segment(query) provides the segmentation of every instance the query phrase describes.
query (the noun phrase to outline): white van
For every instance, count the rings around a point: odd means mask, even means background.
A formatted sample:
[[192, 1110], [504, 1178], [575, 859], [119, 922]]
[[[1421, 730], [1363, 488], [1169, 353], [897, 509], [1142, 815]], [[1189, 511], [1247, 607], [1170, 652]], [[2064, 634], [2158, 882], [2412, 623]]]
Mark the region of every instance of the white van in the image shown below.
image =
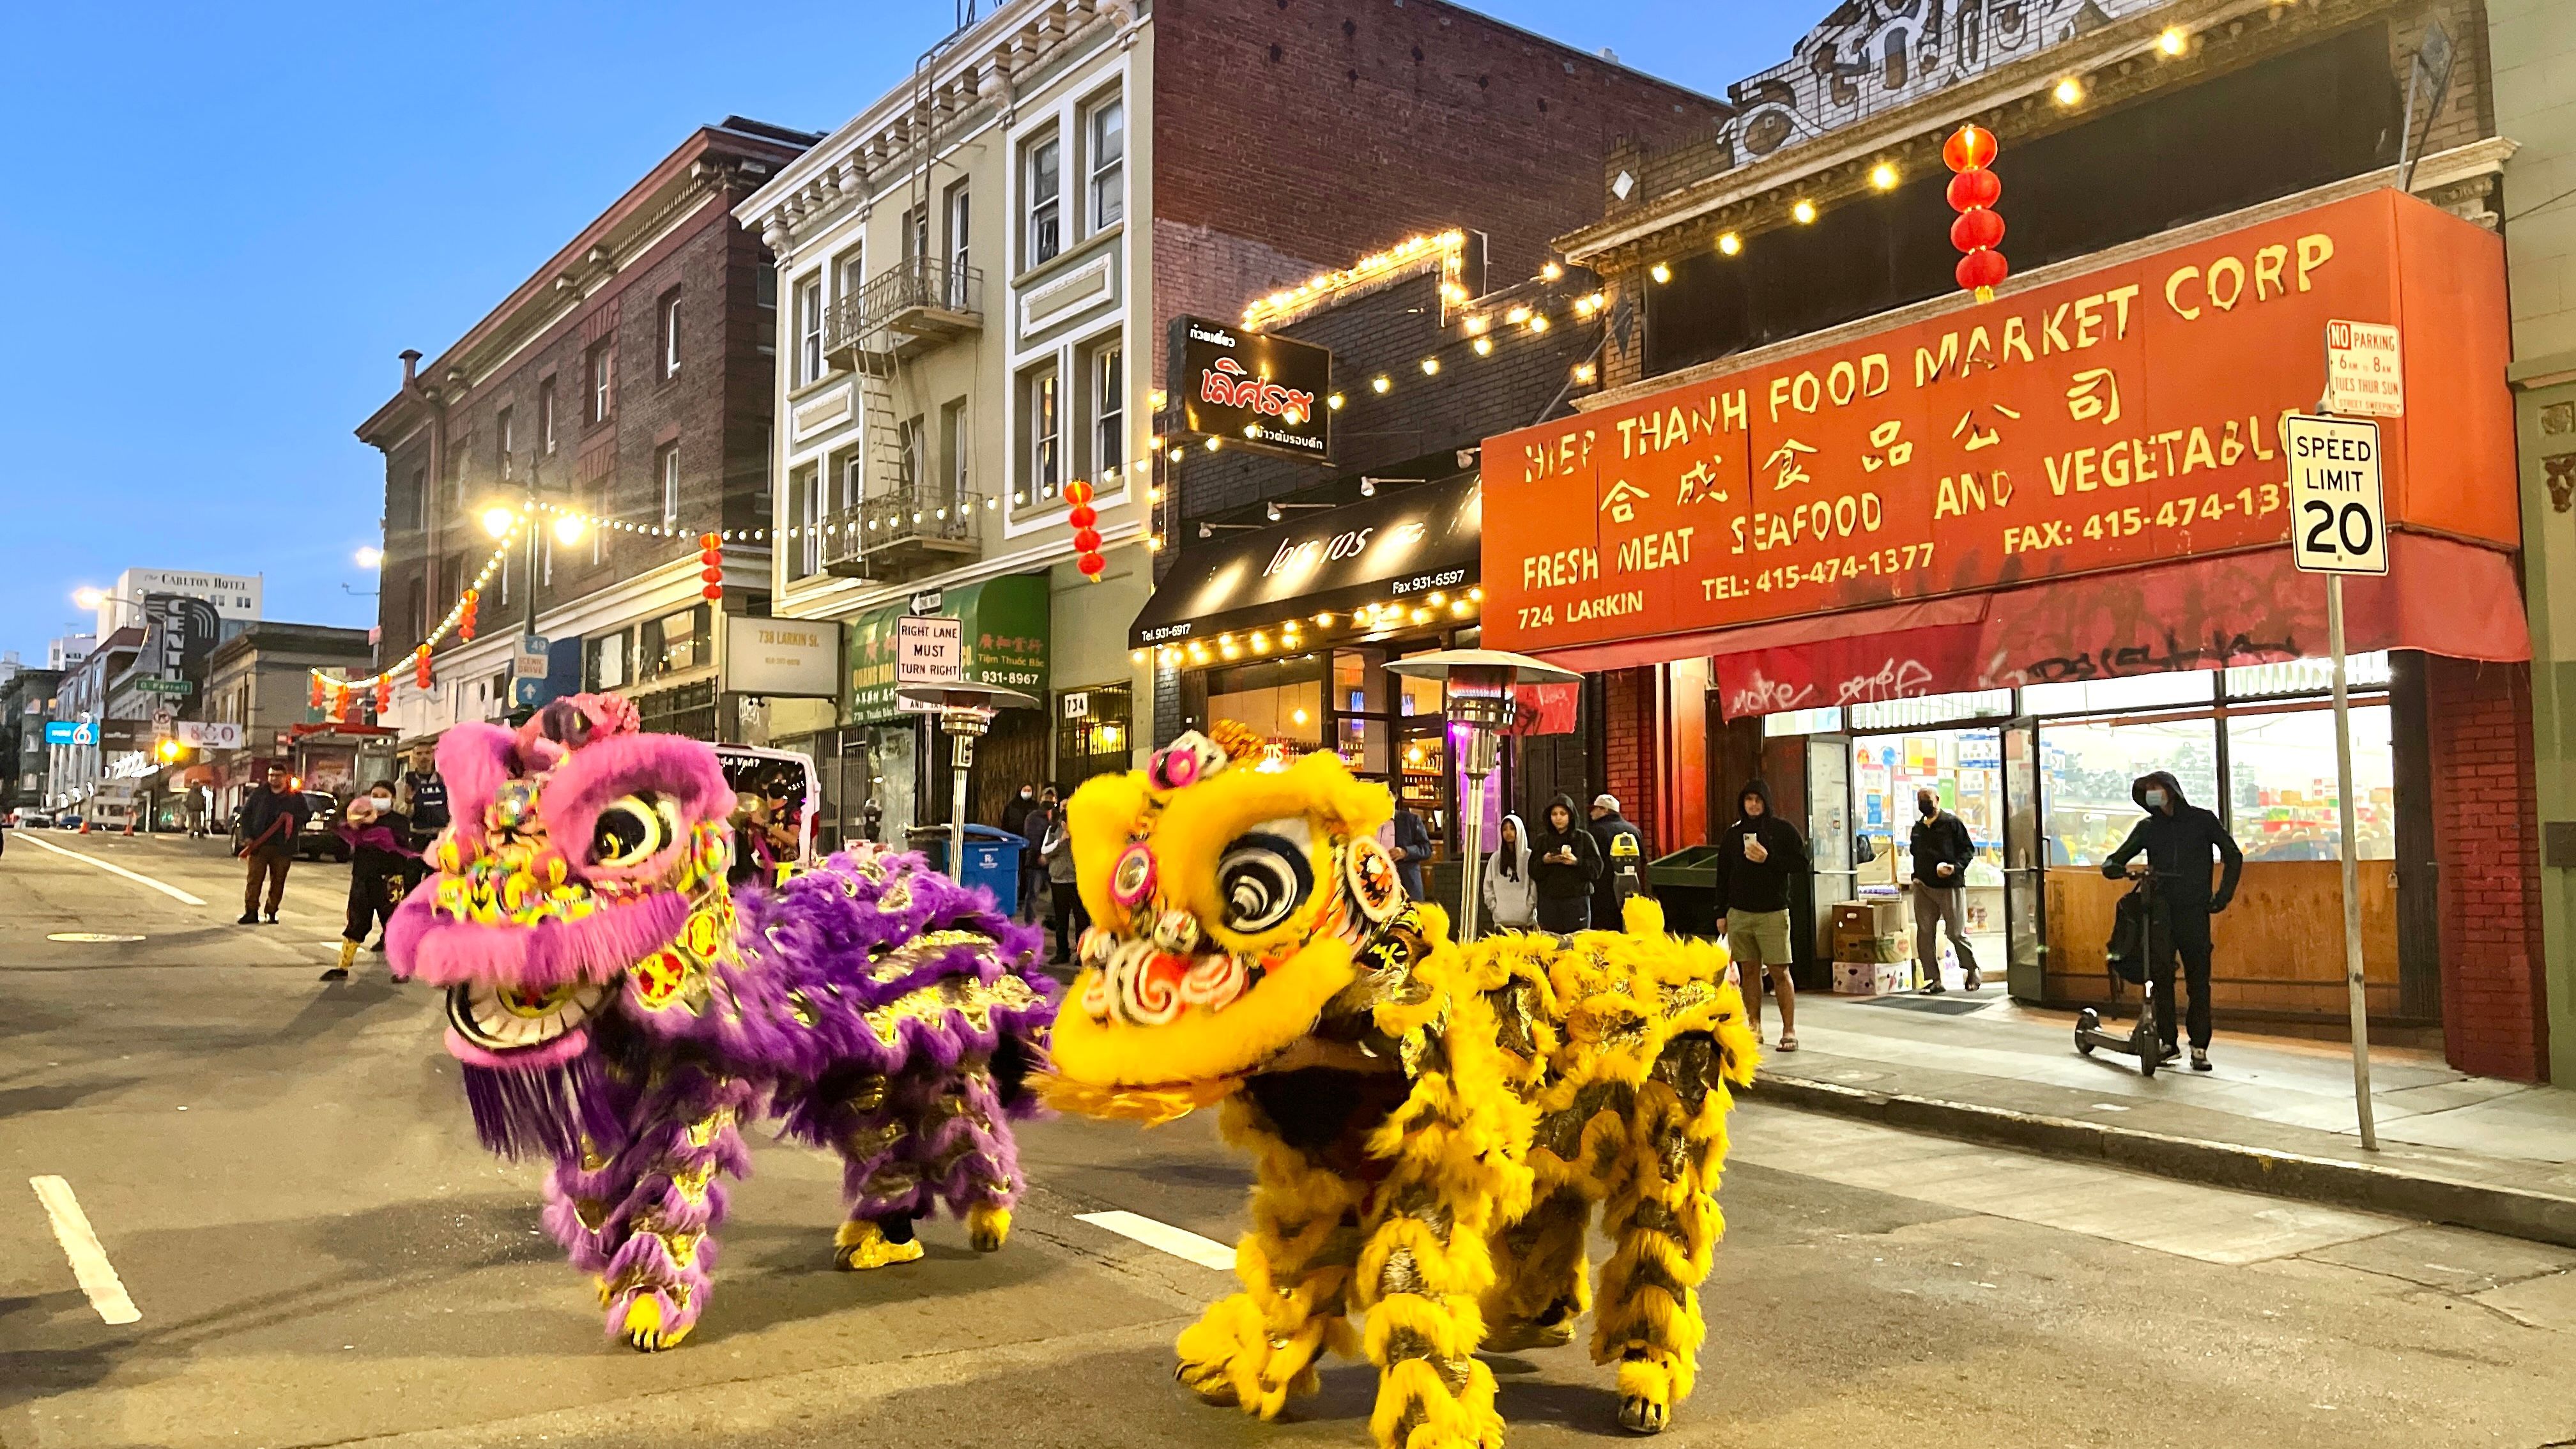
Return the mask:
[[820, 807], [819, 778], [811, 758], [791, 751], [732, 744], [716, 744], [715, 748], [729, 783], [736, 791], [785, 796], [796, 823], [799, 865], [811, 865], [815, 859], [817, 823]]

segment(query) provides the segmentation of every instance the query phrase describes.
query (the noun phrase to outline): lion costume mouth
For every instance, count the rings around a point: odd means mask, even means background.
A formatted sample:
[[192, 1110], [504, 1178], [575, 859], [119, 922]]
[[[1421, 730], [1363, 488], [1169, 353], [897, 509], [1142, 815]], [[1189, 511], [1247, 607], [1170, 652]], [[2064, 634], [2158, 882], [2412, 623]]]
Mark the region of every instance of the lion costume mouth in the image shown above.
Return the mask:
[[544, 990], [468, 981], [450, 988], [446, 1000], [449, 1050], [461, 1060], [477, 1066], [501, 1067], [544, 1066], [586, 1046], [586, 1026], [608, 995], [607, 987], [571, 983]]

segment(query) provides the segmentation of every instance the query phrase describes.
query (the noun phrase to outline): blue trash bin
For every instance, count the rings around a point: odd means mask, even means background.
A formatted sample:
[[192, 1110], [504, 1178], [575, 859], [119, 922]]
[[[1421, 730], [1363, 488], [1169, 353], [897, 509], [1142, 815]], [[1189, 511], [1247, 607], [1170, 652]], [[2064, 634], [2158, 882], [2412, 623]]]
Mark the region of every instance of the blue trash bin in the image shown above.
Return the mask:
[[[998, 827], [969, 824], [964, 831], [965, 866], [961, 883], [970, 888], [981, 887], [991, 891], [999, 914], [1013, 916], [1019, 906], [1020, 860], [1027, 841]], [[946, 872], [950, 833], [946, 827], [916, 827], [908, 833], [908, 845], [926, 855], [934, 868]]]

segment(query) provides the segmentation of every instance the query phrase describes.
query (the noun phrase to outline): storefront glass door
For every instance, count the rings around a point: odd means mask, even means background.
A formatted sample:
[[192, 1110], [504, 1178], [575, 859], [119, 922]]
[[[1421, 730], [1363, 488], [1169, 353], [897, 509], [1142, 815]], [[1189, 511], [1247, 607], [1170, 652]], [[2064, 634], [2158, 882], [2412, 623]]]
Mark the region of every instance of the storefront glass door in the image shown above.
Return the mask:
[[2004, 859], [2005, 802], [2002, 728], [1980, 727], [1867, 735], [1855, 739], [1851, 753], [1855, 834], [1868, 843], [1856, 870], [1861, 887], [1901, 891], [1912, 878], [1911, 834], [1918, 815], [1917, 791], [1930, 789], [1942, 809], [1955, 813], [1966, 827], [1977, 853], [1964, 878], [1966, 935], [1981, 968], [2007, 959]]
[[2002, 865], [2009, 990], [2016, 998], [2035, 999], [2041, 995], [2046, 951], [2046, 843], [2042, 836], [2037, 764], [2039, 756], [2036, 720], [2024, 715], [2007, 722], [2001, 729], [2002, 788], [2004, 809]]

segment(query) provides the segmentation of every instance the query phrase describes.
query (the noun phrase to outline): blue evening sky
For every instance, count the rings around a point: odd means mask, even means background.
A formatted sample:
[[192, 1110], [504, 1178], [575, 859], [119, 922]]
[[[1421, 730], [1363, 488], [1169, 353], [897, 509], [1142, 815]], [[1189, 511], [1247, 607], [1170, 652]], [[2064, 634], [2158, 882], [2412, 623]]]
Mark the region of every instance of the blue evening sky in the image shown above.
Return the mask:
[[[532, 0], [415, 6], [138, 3], [40, 6], [0, 6], [0, 128], [20, 138], [17, 178], [0, 210], [0, 533], [14, 544], [0, 576], [0, 645], [41, 664], [45, 642], [83, 620], [68, 595], [132, 567], [264, 573], [270, 619], [371, 625], [375, 581], [352, 557], [378, 537], [381, 461], [351, 430], [395, 390], [402, 347], [436, 355], [697, 125], [734, 113], [816, 131], [833, 128], [898, 79], [952, 21], [952, 0], [787, 1], [749, 8]], [[1710, 92], [1781, 58], [1831, 4], [1737, 0], [1483, 0], [1486, 13]]]

